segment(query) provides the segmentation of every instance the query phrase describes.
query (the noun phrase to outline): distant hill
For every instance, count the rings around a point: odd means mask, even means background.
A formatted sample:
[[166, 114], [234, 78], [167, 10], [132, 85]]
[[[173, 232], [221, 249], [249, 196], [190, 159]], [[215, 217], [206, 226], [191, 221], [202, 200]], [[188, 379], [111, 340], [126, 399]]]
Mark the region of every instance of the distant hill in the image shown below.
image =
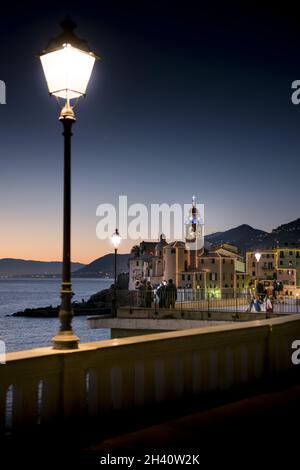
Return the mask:
[[[57, 261], [51, 262], [28, 260], [9, 258], [0, 259], [0, 276], [35, 276], [60, 275], [61, 273], [62, 263]], [[74, 271], [84, 267], [84, 264], [80, 263], [72, 263], [71, 267], [72, 271]]]
[[297, 219], [288, 223], [280, 225], [280, 226], [272, 230], [272, 232], [268, 234], [262, 239], [261, 246], [265, 248], [273, 246], [282, 246], [280, 247], [296, 245], [300, 246], [300, 218]]
[[239, 247], [243, 251], [249, 248], [255, 244], [259, 244], [264, 238], [268, 233], [264, 231], [254, 228], [246, 224], [236, 227], [223, 232], [217, 232], [206, 236], [205, 239], [214, 245], [226, 243], [231, 243]]
[[[87, 265], [73, 273], [73, 277], [114, 277], [114, 253], [110, 253], [99, 258]], [[117, 272], [119, 273], [128, 272], [128, 258], [133, 255], [128, 254], [117, 254]]]
[[284, 224], [274, 229], [270, 233], [262, 230], [256, 229], [246, 224], [241, 225], [223, 232], [217, 232], [206, 236], [205, 239], [214, 245], [225, 243], [231, 243], [236, 245], [240, 248], [242, 252], [249, 250], [258, 248], [263, 249], [279, 246], [291, 246], [296, 245], [300, 246], [300, 218], [299, 218], [289, 223]]

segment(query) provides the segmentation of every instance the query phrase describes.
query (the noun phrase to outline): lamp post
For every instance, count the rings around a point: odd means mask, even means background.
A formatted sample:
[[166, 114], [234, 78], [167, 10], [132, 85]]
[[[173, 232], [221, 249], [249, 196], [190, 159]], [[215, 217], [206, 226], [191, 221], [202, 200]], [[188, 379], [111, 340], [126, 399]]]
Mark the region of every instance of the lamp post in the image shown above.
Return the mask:
[[[256, 264], [256, 278], [258, 282], [258, 268], [259, 262], [261, 258], [261, 256], [262, 256], [260, 252], [256, 252], [255, 254]], [[256, 289], [257, 291], [257, 287], [256, 285]]]
[[114, 247], [114, 281], [113, 302], [113, 311], [116, 316], [117, 312], [117, 251], [119, 246], [121, 242], [121, 237], [117, 228], [116, 229], [112, 236], [111, 235], [111, 240]]
[[75, 35], [74, 31], [76, 24], [68, 17], [60, 24], [64, 31], [59, 36], [51, 40], [46, 48], [39, 55], [50, 95], [55, 96], [62, 107], [59, 119], [63, 125], [64, 147], [64, 198], [63, 221], [63, 260], [61, 294], [61, 305], [59, 310], [60, 326], [59, 332], [53, 339], [54, 349], [77, 349], [79, 340], [72, 330], [72, 323], [73, 311], [71, 302], [73, 294], [71, 280], [71, 147], [72, 127], [76, 120], [72, 100], [78, 100], [81, 96], [85, 96], [87, 87], [96, 58], [95, 54], [91, 52], [86, 42]]

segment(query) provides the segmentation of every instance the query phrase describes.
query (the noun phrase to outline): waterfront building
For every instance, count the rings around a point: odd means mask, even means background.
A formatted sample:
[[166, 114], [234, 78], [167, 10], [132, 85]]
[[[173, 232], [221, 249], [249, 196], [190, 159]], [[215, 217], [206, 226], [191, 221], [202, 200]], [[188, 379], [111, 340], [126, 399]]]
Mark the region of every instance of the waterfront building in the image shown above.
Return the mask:
[[254, 281], [256, 279], [262, 282], [274, 281], [275, 280], [283, 285], [283, 293], [287, 295], [294, 295], [299, 294], [300, 290], [300, 247], [278, 247], [271, 249], [259, 250], [260, 256], [258, 261], [255, 255], [258, 251], [248, 251], [246, 254], [246, 269], [250, 279]]

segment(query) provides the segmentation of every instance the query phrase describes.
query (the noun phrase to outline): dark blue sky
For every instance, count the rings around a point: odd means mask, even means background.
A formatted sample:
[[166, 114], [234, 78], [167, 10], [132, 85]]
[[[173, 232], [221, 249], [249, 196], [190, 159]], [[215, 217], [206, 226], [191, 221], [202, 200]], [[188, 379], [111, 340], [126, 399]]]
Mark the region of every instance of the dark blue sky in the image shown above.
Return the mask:
[[[206, 232], [226, 229], [244, 223], [267, 230], [298, 217], [300, 154], [300, 108], [291, 103], [291, 82], [300, 78], [300, 31], [296, 8], [287, 2], [280, 10], [243, 2], [243, 6], [213, 2], [125, 1], [93, 2], [88, 0], [77, 5], [73, 2], [16, 2], [13, 9], [6, 6], [0, 17], [0, 79], [7, 83], [7, 105], [0, 105], [1, 139], [0, 206], [1, 228], [1, 244], [0, 257], [18, 257], [42, 259], [60, 259], [61, 248], [62, 137], [55, 100], [49, 98], [39, 62], [35, 56], [59, 30], [58, 24], [68, 11], [78, 24], [77, 33], [87, 39], [90, 45], [103, 58], [96, 65], [86, 98], [79, 103], [73, 141], [73, 260], [88, 261], [110, 250], [109, 245], [96, 239], [96, 206], [103, 202], [116, 203], [119, 194], [127, 194], [130, 202], [188, 202], [194, 192], [206, 208]], [[124, 243], [122, 251], [127, 251], [130, 244]]]

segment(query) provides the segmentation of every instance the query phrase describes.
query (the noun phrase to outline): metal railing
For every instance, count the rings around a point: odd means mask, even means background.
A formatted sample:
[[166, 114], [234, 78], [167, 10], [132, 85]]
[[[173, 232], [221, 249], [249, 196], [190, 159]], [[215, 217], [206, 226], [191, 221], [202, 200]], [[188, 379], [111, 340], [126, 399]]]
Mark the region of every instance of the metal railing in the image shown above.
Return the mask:
[[269, 297], [264, 294], [256, 294], [250, 291], [243, 290], [225, 289], [213, 293], [203, 289], [191, 290], [193, 289], [178, 289], [177, 292], [170, 292], [160, 293], [155, 289], [147, 289], [149, 290], [117, 291], [117, 307], [123, 307], [149, 309], [153, 309], [156, 311], [163, 309], [175, 309], [183, 312], [189, 310], [204, 312], [231, 312], [235, 313], [244, 312], [266, 312], [282, 314], [295, 313], [300, 313], [300, 299], [292, 296], [288, 296], [278, 293]]

